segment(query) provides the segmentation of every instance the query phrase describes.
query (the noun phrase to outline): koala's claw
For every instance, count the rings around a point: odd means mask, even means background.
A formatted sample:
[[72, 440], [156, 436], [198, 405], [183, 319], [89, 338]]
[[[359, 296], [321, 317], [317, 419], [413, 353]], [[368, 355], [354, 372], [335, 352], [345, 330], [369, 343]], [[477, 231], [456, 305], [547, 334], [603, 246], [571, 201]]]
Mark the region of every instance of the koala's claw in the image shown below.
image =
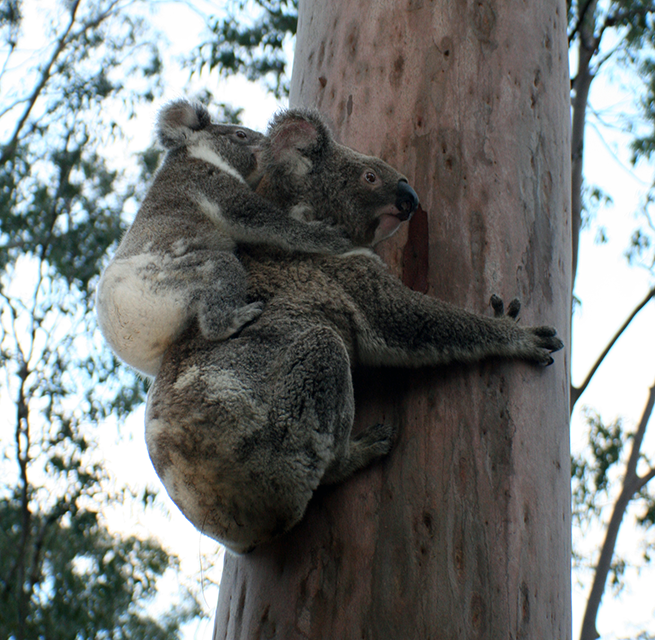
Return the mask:
[[[548, 326], [536, 326], [519, 329], [520, 333], [527, 337], [527, 345], [524, 341], [524, 349], [520, 349], [522, 357], [544, 366], [548, 366], [554, 362], [550, 354], [563, 348], [564, 344], [557, 336], [557, 332], [555, 328]], [[515, 298], [510, 302], [506, 310], [502, 299], [494, 293], [489, 300], [494, 312], [495, 319], [509, 318], [517, 322], [521, 306], [519, 299]]]
[[490, 303], [494, 311], [494, 316], [497, 318], [504, 316], [504, 304], [502, 299], [496, 294], [492, 294], [490, 299]]
[[359, 432], [351, 437], [349, 445], [348, 456], [337, 460], [331, 467], [327, 469], [321, 481], [322, 484], [335, 484], [342, 481], [351, 476], [354, 472], [367, 466], [372, 462], [388, 454], [391, 450], [395, 441], [397, 430], [393, 425], [378, 423]]
[[514, 298], [510, 303], [507, 312], [507, 316], [516, 320], [518, 317], [521, 308], [521, 304], [519, 298]]
[[[497, 295], [493, 294], [490, 299], [490, 303], [494, 311], [494, 317], [499, 318], [504, 317], [505, 313], [503, 300]], [[509, 304], [506, 315], [514, 320], [518, 319], [521, 306], [520, 300], [518, 298], [514, 298]]]
[[260, 316], [263, 310], [264, 306], [263, 302], [254, 302], [239, 308], [234, 311], [231, 325], [233, 329], [233, 333], [235, 333], [248, 323]]
[[533, 328], [533, 333], [538, 336], [546, 338], [552, 337], [556, 336], [557, 332], [554, 327], [546, 326], [542, 326]]

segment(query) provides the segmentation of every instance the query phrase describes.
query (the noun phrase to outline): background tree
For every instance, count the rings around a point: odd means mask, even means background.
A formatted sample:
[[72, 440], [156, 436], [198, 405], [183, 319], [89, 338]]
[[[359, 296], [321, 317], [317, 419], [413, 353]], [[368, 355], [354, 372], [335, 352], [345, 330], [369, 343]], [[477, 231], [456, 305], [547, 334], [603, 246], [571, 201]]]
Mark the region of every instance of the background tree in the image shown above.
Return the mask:
[[296, 34], [298, 5], [297, 0], [229, 0], [225, 4], [226, 13], [219, 17], [213, 16], [208, 19], [209, 39], [199, 45], [187, 61], [187, 67], [199, 73], [206, 69], [210, 71], [216, 69], [223, 78], [241, 73], [251, 80], [262, 80], [277, 98], [288, 95], [289, 89], [287, 67], [291, 41]]
[[[143, 399], [144, 383], [117, 364], [95, 334], [92, 290], [107, 251], [126, 229], [122, 211], [134, 206], [135, 189], [126, 170], [112, 167], [111, 148], [120, 138], [119, 120], [129, 115], [140, 102], [152, 100], [158, 89], [159, 53], [143, 21], [116, 0], [78, 1], [52, 5], [48, 14], [30, 12], [28, 29], [24, 23], [22, 2], [4, 2], [0, 14], [0, 140], [0, 358], [3, 373], [1, 410], [4, 453], [0, 468], [0, 634], [4, 638], [176, 638], [184, 622], [199, 614], [198, 602], [189, 594], [171, 605], [164, 616], [153, 616], [147, 607], [154, 597], [160, 577], [178, 562], [155, 540], [111, 532], [103, 512], [110, 503], [138, 498], [147, 506], [153, 499], [147, 493], [140, 497], [115, 488], [104, 469], [96, 425], [124, 417]], [[144, 162], [144, 182], [153, 163]]]
[[[593, 84], [609, 67], [630, 75], [630, 83], [642, 97], [640, 113], [624, 108], [619, 121], [621, 127], [632, 137], [633, 163], [641, 159], [650, 159], [653, 149], [655, 66], [655, 7], [652, 3], [628, 0], [601, 4], [589, 0], [569, 3], [569, 42], [576, 55], [575, 72], [572, 79], [572, 195], [574, 276], [576, 271], [580, 231], [585, 224], [593, 224], [593, 200], [608, 199], [606, 192], [585, 181], [583, 170], [585, 142], [590, 116], [589, 99]], [[619, 531], [631, 508], [631, 533], [636, 534], [634, 524], [644, 532], [644, 560], [650, 560], [649, 532], [655, 522], [655, 496], [648, 486], [655, 474], [655, 466], [644, 450], [647, 428], [652, 415], [655, 390], [651, 387], [645, 406], [637, 422], [635, 431], [625, 427], [620, 418], [607, 424], [597, 412], [585, 408], [588, 446], [573, 457], [573, 483], [574, 525], [584, 529], [600, 522], [605, 530], [602, 542], [591, 563], [593, 574], [580, 634], [581, 640], [593, 640], [599, 636], [596, 624], [602, 598], [610, 576], [615, 587], [622, 587], [627, 561], [616, 553]], [[653, 276], [653, 224], [650, 212], [652, 193], [648, 193], [627, 253], [629, 260], [646, 268]], [[653, 298], [655, 289], [651, 288], [633, 311], [626, 313], [626, 320], [606, 346], [598, 348], [599, 356], [579, 386], [571, 387], [572, 408], [590, 384], [594, 376], [636, 316]], [[580, 547], [574, 557], [577, 567], [589, 565]]]
[[[323, 490], [310, 506], [306, 519], [281, 541], [239, 558], [225, 558], [215, 638], [285, 637], [332, 638], [424, 638], [436, 634], [456, 637], [567, 637], [569, 633], [569, 475], [567, 366], [563, 358], [551, 370], [541, 371], [515, 362], [416, 371], [361, 372], [357, 379], [358, 425], [390, 420], [400, 425], [400, 438], [389, 459], [336, 488]], [[483, 313], [493, 290], [524, 299], [523, 322], [548, 319], [567, 332], [570, 292], [568, 86], [565, 37], [565, 8], [543, 3], [522, 9], [504, 3], [475, 3], [457, 14], [447, 3], [409, 3], [306, 2], [301, 6], [290, 103], [317, 106], [329, 115], [341, 140], [367, 153], [379, 155], [408, 175], [423, 203], [405, 233], [384, 248], [384, 257], [409, 285]]]

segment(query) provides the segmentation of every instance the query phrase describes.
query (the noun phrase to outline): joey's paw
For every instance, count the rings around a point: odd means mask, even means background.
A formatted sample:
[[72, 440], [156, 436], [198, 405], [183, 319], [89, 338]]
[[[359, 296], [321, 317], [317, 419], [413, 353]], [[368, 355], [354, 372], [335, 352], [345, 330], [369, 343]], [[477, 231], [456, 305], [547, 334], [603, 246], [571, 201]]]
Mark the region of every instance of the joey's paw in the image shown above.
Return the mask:
[[230, 313], [222, 315], [222, 317], [210, 317], [210, 314], [199, 313], [199, 323], [202, 334], [209, 342], [222, 341], [227, 339], [239, 331], [247, 324], [261, 315], [264, 305], [262, 302], [255, 302], [235, 309]]
[[260, 316], [264, 308], [263, 302], [254, 302], [234, 310], [232, 315], [232, 319], [227, 331], [230, 331], [229, 335], [232, 335], [242, 329], [246, 325]]
[[365, 429], [353, 436], [352, 440], [352, 444], [359, 448], [366, 449], [370, 455], [370, 459], [383, 456], [389, 453], [395, 441], [397, 433], [397, 429], [392, 425], [384, 423], [379, 423]]
[[[505, 312], [503, 300], [495, 294], [493, 294], [490, 299], [490, 303], [494, 311], [494, 316], [497, 318], [505, 317]], [[514, 298], [510, 303], [508, 307], [506, 316], [515, 320], [517, 320], [521, 308], [521, 304], [518, 298]]]
[[564, 344], [557, 336], [556, 328], [548, 326], [538, 326], [536, 327], [529, 327], [524, 330], [530, 337], [531, 345], [533, 349], [532, 358], [535, 362], [545, 366], [551, 365], [554, 361], [550, 354], [563, 348]]
[[321, 221], [314, 221], [307, 224], [312, 228], [314, 236], [314, 251], [318, 253], [333, 254], [341, 254], [352, 250], [355, 246], [343, 228], [337, 226], [333, 226]]
[[248, 304], [235, 310], [233, 316], [235, 323], [240, 323], [239, 326], [242, 326], [260, 316], [264, 308], [264, 303], [260, 301]]

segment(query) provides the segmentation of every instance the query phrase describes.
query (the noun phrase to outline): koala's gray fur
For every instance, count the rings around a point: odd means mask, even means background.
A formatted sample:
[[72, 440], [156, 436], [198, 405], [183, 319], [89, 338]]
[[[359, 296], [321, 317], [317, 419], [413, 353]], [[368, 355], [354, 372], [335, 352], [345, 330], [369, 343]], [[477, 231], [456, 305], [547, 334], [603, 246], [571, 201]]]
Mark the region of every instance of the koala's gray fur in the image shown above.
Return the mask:
[[275, 206], [252, 190], [259, 180], [255, 155], [265, 136], [241, 126], [212, 124], [207, 109], [180, 99], [168, 104], [159, 114], [157, 132], [160, 143], [168, 152], [132, 225], [100, 280], [97, 295], [97, 311], [100, 329], [119, 358], [150, 377], [156, 374], [164, 352], [195, 317], [202, 333], [209, 341], [226, 339], [260, 314], [262, 306], [259, 301], [246, 302], [246, 278], [243, 268], [233, 253], [237, 242], [261, 243], [287, 250], [301, 250], [306, 252], [339, 253], [352, 248], [351, 242], [335, 227], [301, 218], [310, 218], [310, 207], [298, 199]]
[[[563, 347], [553, 328], [517, 326], [518, 302], [512, 302], [505, 316], [500, 298], [491, 298], [496, 317], [482, 317], [410, 290], [388, 272], [384, 265], [373, 253], [336, 257], [301, 254], [291, 255], [256, 247], [243, 247], [240, 255], [248, 273], [249, 299], [266, 301], [262, 315], [238, 335], [222, 343], [208, 343], [196, 329], [190, 328], [166, 355], [149, 395], [146, 413], [146, 439], [151, 459], [170, 496], [198, 529], [241, 554], [293, 527], [302, 517], [315, 489], [321, 484], [339, 482], [389, 451], [394, 439], [394, 425], [375, 425], [351, 437], [354, 409], [351, 368], [360, 364], [415, 367], [458, 361], [469, 362], [496, 355], [546, 364], [553, 362], [550, 353]], [[259, 191], [279, 203], [297, 188], [301, 190], [313, 168], [327, 166], [336, 179], [321, 186], [326, 206], [315, 211], [345, 226], [352, 239], [369, 244], [390, 232], [417, 207], [416, 197], [401, 175], [377, 159], [368, 158], [335, 143], [316, 114], [291, 111], [274, 119], [262, 163], [264, 172]], [[296, 136], [297, 140], [281, 154], [275, 142]], [[367, 182], [366, 171], [374, 172], [378, 179]]]

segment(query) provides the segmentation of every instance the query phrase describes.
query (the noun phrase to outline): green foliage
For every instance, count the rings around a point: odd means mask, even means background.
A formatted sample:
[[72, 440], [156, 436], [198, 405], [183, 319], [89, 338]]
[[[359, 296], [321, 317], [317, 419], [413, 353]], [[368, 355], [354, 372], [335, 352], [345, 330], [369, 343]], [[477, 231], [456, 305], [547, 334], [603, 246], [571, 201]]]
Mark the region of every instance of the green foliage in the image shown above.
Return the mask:
[[[612, 197], [599, 187], [595, 186], [583, 186], [582, 203], [582, 228], [589, 229], [595, 220], [600, 209], [611, 206], [613, 202]], [[608, 241], [606, 228], [602, 226], [596, 226], [596, 242], [600, 244]]]
[[604, 36], [612, 30], [621, 37], [612, 40], [612, 49], [608, 52], [613, 61], [632, 64], [642, 59], [644, 51], [651, 51], [655, 45], [655, 38], [653, 33], [655, 6], [647, 0], [612, 0], [606, 4], [590, 0], [573, 0], [568, 3], [569, 44], [573, 44], [581, 38], [587, 39], [586, 46], [596, 51], [596, 69], [609, 59], [607, 53], [601, 53], [601, 43]]
[[[99, 269], [101, 259], [124, 231], [125, 221], [121, 219], [121, 211], [134, 190], [122, 182], [120, 174], [97, 151], [116, 139], [119, 133], [113, 118], [105, 116], [115, 110], [132, 110], [136, 102], [152, 98], [151, 83], [141, 90], [129, 90], [122, 77], [145, 80], [153, 59], [159, 58], [155, 48], [139, 39], [145, 27], [140, 21], [114, 11], [114, 4], [109, 2], [96, 8], [97, 14], [78, 15], [71, 9], [70, 18], [76, 25], [68, 33], [53, 35], [62, 50], [52, 64], [44, 63], [34, 78], [34, 89], [6, 96], [7, 111], [3, 111], [3, 124], [8, 130], [10, 121], [14, 120], [14, 132], [0, 147], [0, 271], [22, 255], [29, 254], [42, 259], [70, 284], [84, 291]], [[98, 24], [87, 28], [103, 11], [108, 13]], [[126, 57], [126, 51], [132, 51], [133, 57]]]
[[[595, 523], [606, 521], [608, 512], [617, 499], [629, 452], [626, 445], [633, 440], [634, 434], [625, 432], [620, 418], [606, 425], [595, 411], [586, 410], [586, 418], [588, 427], [587, 446], [579, 455], [572, 456], [572, 511], [574, 527], [584, 531]], [[645, 485], [633, 499], [634, 506], [638, 514], [636, 521], [647, 532], [655, 523], [655, 497]], [[625, 585], [623, 580], [627, 564], [626, 560], [614, 555], [610, 569], [611, 585], [615, 591], [619, 591]], [[588, 558], [574, 548], [574, 562], [576, 566], [586, 566]], [[650, 561], [650, 551], [654, 546], [647, 542], [644, 546], [644, 561]]]
[[[182, 605], [174, 606], [165, 618], [154, 621], [147, 613], [146, 606], [155, 595], [157, 580], [171, 565], [171, 560], [156, 542], [129, 537], [110, 536], [101, 522], [101, 516], [92, 509], [82, 508], [75, 503], [59, 505], [47, 513], [30, 513], [29, 528], [39, 535], [28, 535], [28, 545], [24, 544], [24, 524], [20, 498], [15, 496], [0, 504], [0, 575], [4, 577], [0, 587], [0, 637], [7, 638], [17, 635], [19, 629], [26, 638], [53, 638], [74, 640], [103, 638], [120, 639], [166, 639], [176, 637], [179, 625], [199, 614], [198, 606], [190, 596]], [[30, 605], [24, 612], [25, 602], [21, 602], [20, 582], [33, 594]], [[22, 570], [20, 553], [28, 558], [28, 565]]]
[[243, 107], [235, 107], [228, 103], [216, 101], [212, 92], [205, 87], [201, 92], [195, 95], [194, 99], [206, 106], [212, 115], [213, 119], [218, 122], [234, 124], [241, 124], [241, 120], [243, 111]]
[[2, 0], [2, 4], [0, 4], [0, 36], [8, 46], [13, 48], [16, 45], [20, 26], [22, 21], [21, 2], [18, 0]]
[[[569, 35], [569, 45], [579, 45], [578, 55], [582, 57], [585, 51], [590, 55], [589, 70], [592, 80], [599, 75], [604, 65], [611, 61], [614, 69], [621, 68], [627, 71], [637, 97], [634, 103], [640, 118], [629, 117], [627, 127], [633, 137], [631, 144], [633, 164], [642, 160], [650, 160], [655, 150], [655, 5], [648, 0], [612, 0], [607, 3], [600, 3], [595, 0], [576, 0], [568, 3]], [[655, 253], [653, 249], [653, 228], [649, 210], [653, 197], [651, 192], [643, 208], [638, 226], [633, 235], [626, 254], [631, 263], [643, 266], [650, 270], [655, 269]], [[583, 215], [583, 222], [589, 223], [598, 204], [606, 204], [583, 195], [586, 210]], [[602, 242], [606, 241], [605, 229], [599, 229], [598, 240]], [[572, 78], [572, 90], [576, 90], [577, 77]]]
[[630, 239], [630, 243], [626, 251], [626, 256], [630, 264], [640, 266], [651, 272], [655, 272], [655, 224], [652, 211], [655, 200], [655, 186], [651, 188], [645, 199], [639, 218], [641, 224], [633, 233]]
[[640, 497], [643, 501], [645, 507], [643, 513], [639, 516], [637, 520], [640, 525], [648, 528], [655, 525], [655, 496], [649, 495], [646, 491], [642, 490]]
[[624, 433], [620, 418], [606, 426], [597, 413], [587, 410], [586, 418], [589, 429], [587, 436], [587, 446], [584, 452], [577, 456], [572, 456], [572, 500], [574, 521], [580, 526], [584, 526], [594, 516], [599, 516], [603, 505], [607, 503], [611, 474], [622, 459], [625, 442], [630, 436]]
[[[586, 417], [589, 429], [587, 437], [587, 447], [580, 455], [572, 456], [572, 517], [574, 527], [584, 531], [593, 523], [603, 520], [604, 510], [616, 497], [615, 489], [617, 476], [625, 459], [626, 453], [624, 445], [632, 436], [625, 433], [620, 418], [606, 425], [597, 413], [587, 410]], [[623, 578], [626, 567], [626, 561], [615, 554], [610, 567], [611, 585], [616, 593], [623, 587]], [[588, 566], [588, 554], [579, 551], [574, 543], [573, 561], [576, 567]]]
[[[107, 254], [126, 230], [128, 216], [154, 168], [156, 157], [144, 158], [136, 186], [128, 178], [139, 173], [123, 156], [116, 158], [122, 134], [117, 121], [131, 117], [138, 104], [152, 100], [159, 92], [160, 57], [146, 23], [114, 0], [75, 1], [58, 4], [42, 22], [44, 49], [37, 52], [30, 71], [19, 76], [11, 69], [25, 69], [21, 12], [28, 4], [4, 3], [0, 12], [0, 51], [5, 65], [0, 69], [0, 364], [3, 373], [0, 406], [7, 419], [1, 425], [4, 456], [0, 459], [0, 638], [140, 639], [178, 638], [181, 625], [201, 612], [195, 599], [187, 595], [164, 616], [154, 617], [148, 608], [156, 592], [158, 579], [178, 562], [155, 541], [110, 532], [100, 512], [104, 506], [125, 496], [114, 489], [96, 445], [98, 427], [123, 418], [145, 399], [145, 382], [118, 365], [98, 335], [93, 306], [94, 287]], [[30, 24], [32, 38], [40, 25]]]
[[297, 0], [229, 0], [226, 17], [212, 17], [209, 21], [209, 28], [212, 35], [210, 40], [199, 45], [188, 61], [188, 67], [199, 71], [205, 68], [212, 70], [217, 69], [220, 75], [225, 77], [237, 74], [245, 75], [250, 80], [265, 80], [269, 89], [278, 97], [288, 95], [289, 89], [287, 69], [288, 62], [284, 47], [286, 42], [296, 34], [297, 26], [298, 4]]

